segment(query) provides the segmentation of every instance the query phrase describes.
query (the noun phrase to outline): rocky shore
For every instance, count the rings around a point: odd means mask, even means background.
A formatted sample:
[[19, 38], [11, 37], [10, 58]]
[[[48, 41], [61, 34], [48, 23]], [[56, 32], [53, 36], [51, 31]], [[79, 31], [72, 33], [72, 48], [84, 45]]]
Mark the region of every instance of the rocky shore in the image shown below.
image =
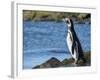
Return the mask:
[[27, 10], [23, 10], [23, 20], [26, 21], [62, 21], [63, 18], [67, 17], [71, 17], [71, 18], [79, 23], [82, 23], [83, 25], [84, 21], [88, 22], [86, 21], [90, 21], [90, 19], [91, 15], [87, 13], [77, 13], [63, 12], [56, 12], [42, 11], [37, 11]]
[[77, 67], [86, 66], [90, 66], [91, 64], [91, 53], [89, 52], [85, 52], [84, 55], [85, 55], [86, 63], [84, 63], [80, 60], [76, 66], [74, 63], [74, 62], [73, 58], [65, 59], [62, 61], [61, 61], [54, 57], [51, 58], [45, 62], [32, 68], [33, 69], [46, 68], [51, 68], [64, 67]]

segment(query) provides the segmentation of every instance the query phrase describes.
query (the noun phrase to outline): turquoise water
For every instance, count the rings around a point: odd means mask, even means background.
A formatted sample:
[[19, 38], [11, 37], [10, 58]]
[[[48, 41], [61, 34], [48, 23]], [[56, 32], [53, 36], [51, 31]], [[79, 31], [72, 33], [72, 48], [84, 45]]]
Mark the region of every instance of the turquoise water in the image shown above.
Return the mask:
[[[23, 51], [23, 68], [26, 69], [32, 69], [32, 67], [33, 67], [40, 64], [44, 62], [52, 57], [55, 57], [61, 61], [65, 59], [66, 58], [70, 58], [71, 56], [68, 50], [66, 40], [67, 31], [67, 27], [65, 23], [63, 22], [46, 21], [39, 21], [35, 22], [31, 21], [28, 21], [23, 23], [24, 27], [23, 25], [23, 48], [24, 46]], [[83, 50], [86, 51], [90, 51], [91, 49], [91, 45], [89, 44], [91, 44], [90, 40], [91, 36], [91, 29], [90, 24], [74, 24], [75, 27], [74, 27], [78, 37], [79, 37], [80, 41], [82, 45]]]

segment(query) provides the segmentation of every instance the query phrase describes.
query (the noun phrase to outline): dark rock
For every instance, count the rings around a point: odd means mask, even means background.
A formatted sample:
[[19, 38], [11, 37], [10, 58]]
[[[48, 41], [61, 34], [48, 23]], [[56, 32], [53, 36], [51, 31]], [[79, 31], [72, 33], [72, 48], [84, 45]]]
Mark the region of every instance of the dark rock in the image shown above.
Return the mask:
[[62, 62], [61, 62], [56, 58], [52, 57], [52, 58], [42, 64], [35, 67], [34, 66], [35, 70], [37, 68], [53, 68], [62, 66]]
[[33, 68], [33, 69], [42, 68], [50, 68], [63, 67], [77, 67], [86, 66], [90, 66], [91, 64], [91, 53], [90, 52], [86, 52], [85, 51], [84, 56], [86, 60], [85, 64], [82, 60], [79, 60], [77, 64], [74, 64], [74, 59], [73, 58], [65, 59], [61, 62], [56, 58], [53, 57], [42, 64], [38, 65], [34, 67]]
[[91, 64], [91, 55], [90, 54], [92, 53], [88, 52], [86, 52], [85, 51], [84, 56], [86, 60], [85, 64], [82, 60], [79, 60], [77, 64], [74, 64], [74, 59], [73, 58], [65, 59], [62, 61], [63, 66], [66, 67], [77, 67], [86, 66], [90, 66]]
[[66, 67], [72, 67], [74, 62], [74, 59], [72, 58], [68, 58], [70, 59], [64, 59], [62, 62], [63, 66]]
[[33, 69], [40, 68], [40, 66], [38, 65], [32, 68]]
[[74, 62], [74, 59], [72, 58], [68, 59], [65, 59], [62, 61], [63, 65], [66, 65]]

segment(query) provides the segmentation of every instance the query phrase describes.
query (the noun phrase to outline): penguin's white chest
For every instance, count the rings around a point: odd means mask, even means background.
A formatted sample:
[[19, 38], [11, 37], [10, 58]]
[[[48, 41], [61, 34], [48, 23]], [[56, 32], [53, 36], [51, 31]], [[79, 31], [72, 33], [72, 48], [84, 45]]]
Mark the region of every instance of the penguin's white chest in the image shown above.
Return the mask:
[[74, 48], [74, 53], [72, 53], [72, 49], [73, 41], [74, 40], [72, 36], [71, 32], [68, 32], [67, 37], [67, 45], [69, 50], [71, 54], [74, 59], [78, 59], [78, 55], [75, 49]]
[[71, 37], [72, 37], [70, 33], [67, 34], [67, 40], [66, 38], [68, 48], [72, 55], [72, 45], [73, 43]]

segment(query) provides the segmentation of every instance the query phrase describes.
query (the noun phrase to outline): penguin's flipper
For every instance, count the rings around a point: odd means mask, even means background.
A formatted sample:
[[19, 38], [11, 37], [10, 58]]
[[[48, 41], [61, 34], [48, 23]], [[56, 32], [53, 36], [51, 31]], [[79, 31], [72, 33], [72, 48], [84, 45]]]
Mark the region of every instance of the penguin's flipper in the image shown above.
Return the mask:
[[75, 42], [75, 48], [77, 54], [78, 52], [78, 44], [79, 43]]
[[74, 54], [74, 50], [75, 50], [77, 54], [78, 52], [78, 45], [76, 41], [74, 41], [72, 45], [72, 54]]
[[73, 38], [73, 36], [71, 32], [69, 32], [70, 36], [70, 40], [72, 41], [72, 49], [71, 47], [72, 51], [71, 49], [73, 55], [74, 53], [75, 42]]
[[72, 54], [74, 54], [74, 50], [76, 46], [75, 42], [73, 42], [72, 47]]
[[75, 42], [74, 51], [77, 52], [73, 55], [75, 55], [75, 64], [78, 64], [79, 56], [78, 48], [78, 44], [76, 40]]

